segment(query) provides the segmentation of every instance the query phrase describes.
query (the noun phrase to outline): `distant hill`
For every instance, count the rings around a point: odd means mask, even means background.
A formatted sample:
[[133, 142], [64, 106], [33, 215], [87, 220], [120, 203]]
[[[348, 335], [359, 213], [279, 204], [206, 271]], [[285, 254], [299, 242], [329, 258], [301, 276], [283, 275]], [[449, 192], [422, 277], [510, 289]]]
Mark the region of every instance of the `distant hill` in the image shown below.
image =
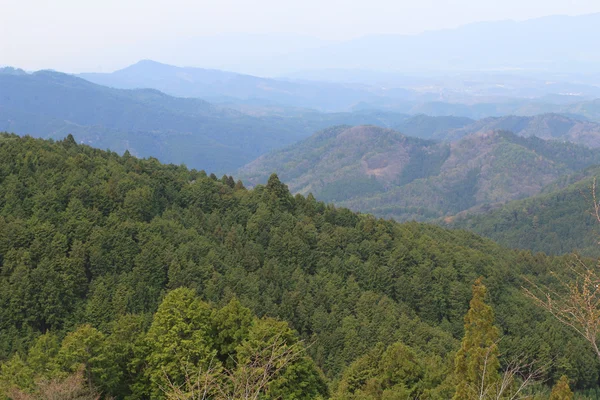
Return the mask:
[[[492, 117], [501, 117], [509, 115], [524, 116], [534, 116], [542, 114], [550, 114], [554, 113], [581, 120], [588, 120], [600, 122], [600, 100], [584, 100], [578, 99], [574, 102], [564, 102], [551, 96], [537, 99], [510, 99], [506, 100], [494, 99], [489, 100], [484, 99], [474, 103], [468, 103], [441, 101], [426, 101], [414, 104], [408, 108], [405, 104], [397, 107], [391, 106], [379, 107], [390, 111], [395, 110], [411, 114], [424, 114], [432, 116], [453, 116], [466, 117], [477, 120]], [[367, 104], [360, 108], [366, 109], [373, 108]]]
[[503, 130], [510, 131], [519, 136], [529, 137], [534, 136], [548, 140], [554, 140], [567, 141], [588, 146], [594, 148], [600, 147], [600, 123], [580, 120], [557, 114], [544, 114], [531, 117], [515, 116], [508, 116], [496, 118], [486, 118], [472, 123], [456, 129], [440, 130], [432, 136], [437, 139], [450, 140], [455, 140], [467, 135], [480, 132], [487, 132], [497, 130]]
[[506, 132], [498, 132], [470, 135], [454, 143], [441, 143], [409, 137], [391, 130], [370, 126], [347, 127], [343, 126], [325, 130], [297, 144], [262, 157], [242, 168], [239, 174], [247, 182], [254, 184], [265, 182], [270, 173], [275, 172], [288, 183], [292, 191], [306, 194], [311, 192], [318, 198], [357, 210], [402, 220], [410, 219], [429, 220], [456, 213], [484, 204], [494, 204], [535, 195], [546, 185], [563, 175], [579, 170], [600, 161], [600, 153], [582, 146], [543, 140], [535, 137], [525, 138]]
[[[296, 82], [259, 77], [212, 69], [195, 68], [189, 67], [185, 68], [168, 65], [149, 60], [145, 60], [112, 73], [87, 73], [78, 75], [89, 81], [110, 87], [126, 89], [153, 88], [174, 96], [202, 98], [211, 101], [244, 100], [261, 100], [289, 106], [319, 109], [325, 111], [338, 111], [348, 109], [360, 101], [373, 101], [382, 95], [380, 90], [368, 86], [318, 82]], [[409, 90], [397, 89], [392, 92], [386, 90], [385, 97], [407, 100], [417, 97]]]
[[455, 228], [467, 229], [488, 237], [507, 247], [527, 249], [535, 251], [542, 251], [548, 254], [560, 254], [576, 251], [587, 256], [600, 257], [599, 240], [600, 226], [591, 213], [593, 211], [592, 186], [594, 178], [600, 178], [600, 166], [594, 166], [585, 170], [563, 178], [545, 187], [539, 195], [523, 200], [513, 201], [499, 207], [481, 209], [474, 213], [466, 213], [445, 219], [444, 225]]
[[184, 163], [190, 167], [221, 173], [234, 170], [269, 151], [296, 142], [325, 127], [345, 123], [395, 125], [410, 117], [399, 113], [369, 111], [352, 113], [324, 114], [312, 111], [300, 112], [291, 116], [252, 117], [237, 111], [213, 105], [198, 99], [172, 97], [153, 89], [125, 90], [105, 87], [67, 74], [45, 71], [28, 74], [20, 70], [7, 68], [0, 70], [0, 130], [48, 138], [60, 138], [71, 132], [81, 142], [122, 153], [127, 149], [134, 155], [145, 157], [154, 156], [165, 162]]

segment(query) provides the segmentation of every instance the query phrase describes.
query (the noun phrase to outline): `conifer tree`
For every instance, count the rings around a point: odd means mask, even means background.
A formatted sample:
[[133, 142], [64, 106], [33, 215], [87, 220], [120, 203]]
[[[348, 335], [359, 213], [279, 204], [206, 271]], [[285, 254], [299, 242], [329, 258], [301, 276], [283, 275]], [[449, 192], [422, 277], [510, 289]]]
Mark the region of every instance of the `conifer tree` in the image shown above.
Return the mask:
[[492, 392], [500, 379], [497, 342], [499, 335], [498, 329], [494, 325], [494, 314], [492, 308], [485, 303], [486, 288], [482, 282], [480, 277], [473, 286], [473, 295], [468, 313], [465, 317], [465, 332], [461, 346], [456, 356], [455, 361], [456, 392], [453, 400], [461, 400], [485, 398], [489, 392]]
[[573, 400], [573, 393], [570, 389], [567, 376], [563, 375], [560, 379], [555, 385], [551, 393], [550, 400]]

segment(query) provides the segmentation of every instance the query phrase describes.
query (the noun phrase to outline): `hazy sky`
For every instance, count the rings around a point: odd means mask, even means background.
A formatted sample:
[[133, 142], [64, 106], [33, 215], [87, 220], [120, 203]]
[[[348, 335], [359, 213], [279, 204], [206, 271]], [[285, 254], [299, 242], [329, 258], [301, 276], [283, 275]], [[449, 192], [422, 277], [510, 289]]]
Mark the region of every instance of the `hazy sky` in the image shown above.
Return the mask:
[[555, 14], [573, 15], [600, 12], [600, 0], [265, 0], [0, 0], [0, 65], [11, 65], [31, 70], [46, 68], [52, 68], [65, 71], [100, 70], [106, 71], [124, 66], [138, 58], [149, 58], [157, 54], [149, 50], [161, 43], [165, 44], [193, 37], [234, 33], [292, 33], [330, 40], [343, 40], [370, 34], [413, 34], [428, 30], [456, 27], [471, 22], [507, 19], [520, 20]]

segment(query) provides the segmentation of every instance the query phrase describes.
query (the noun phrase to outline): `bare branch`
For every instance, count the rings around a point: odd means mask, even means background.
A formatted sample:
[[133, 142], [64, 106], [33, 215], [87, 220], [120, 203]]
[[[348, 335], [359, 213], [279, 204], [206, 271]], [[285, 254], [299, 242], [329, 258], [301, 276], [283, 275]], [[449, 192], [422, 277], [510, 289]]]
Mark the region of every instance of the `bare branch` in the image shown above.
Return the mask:
[[257, 400], [267, 389], [270, 383], [291, 363], [301, 357], [305, 350], [302, 342], [297, 342], [289, 345], [283, 335], [279, 334], [273, 337], [266, 337], [260, 342], [269, 344], [257, 350], [242, 361], [233, 359], [235, 365], [233, 369], [221, 368], [216, 368], [211, 365], [204, 370], [200, 368], [191, 375], [186, 368], [185, 375], [185, 382], [180, 385], [173, 383], [169, 376], [165, 374], [167, 386], [161, 388], [169, 400], [204, 400], [208, 398], [218, 400]]

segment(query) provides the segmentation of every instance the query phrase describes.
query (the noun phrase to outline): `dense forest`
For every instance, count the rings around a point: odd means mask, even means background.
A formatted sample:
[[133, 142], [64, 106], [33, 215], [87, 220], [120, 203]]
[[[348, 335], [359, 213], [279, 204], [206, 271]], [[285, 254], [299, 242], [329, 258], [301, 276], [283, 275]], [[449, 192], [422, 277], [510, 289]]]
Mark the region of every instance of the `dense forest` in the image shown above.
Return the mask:
[[[177, 398], [169, 390], [182, 390], [190, 374], [211, 370], [223, 378], [214, 385], [232, 393], [238, 382], [256, 378], [257, 370], [274, 372], [259, 394], [261, 399], [307, 399], [311, 398], [361, 399], [458, 398], [470, 376], [459, 373], [474, 361], [468, 345], [478, 339], [488, 341], [498, 371], [506, 367], [515, 356], [546, 365], [539, 393], [570, 390], [588, 394], [598, 389], [600, 366], [588, 343], [535, 305], [522, 291], [523, 278], [551, 284], [574, 258], [507, 249], [467, 231], [453, 231], [426, 224], [387, 221], [316, 201], [312, 195], [293, 195], [276, 175], [250, 191], [230, 176], [218, 177], [181, 166], [160, 164], [156, 159], [139, 159], [77, 144], [72, 136], [57, 142], [3, 134], [0, 138], [0, 394], [8, 398], [20, 398], [13, 393], [36, 393], [44, 383], [80, 372], [89, 389], [119, 399]], [[483, 319], [486, 332], [476, 332], [471, 321]]]

